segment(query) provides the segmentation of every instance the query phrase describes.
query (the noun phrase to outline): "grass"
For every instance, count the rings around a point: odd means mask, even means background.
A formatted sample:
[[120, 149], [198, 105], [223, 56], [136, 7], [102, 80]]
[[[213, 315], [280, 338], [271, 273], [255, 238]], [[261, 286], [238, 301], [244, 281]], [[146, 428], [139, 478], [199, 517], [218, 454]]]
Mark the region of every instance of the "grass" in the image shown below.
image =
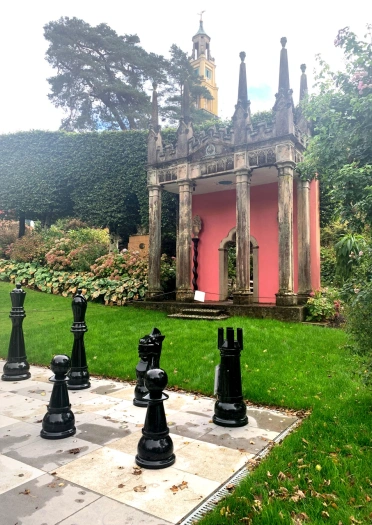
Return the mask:
[[[124, 379], [135, 379], [135, 367], [138, 361], [138, 340], [157, 326], [165, 336], [160, 366], [168, 372], [169, 386], [200, 392], [209, 395], [213, 393], [214, 369], [220, 360], [217, 345], [217, 326], [243, 327], [244, 347], [241, 359], [243, 396], [253, 403], [311, 412], [301, 426], [272, 451], [234, 491], [200, 522], [201, 525], [214, 525], [248, 523], [273, 525], [280, 524], [333, 524], [372, 523], [372, 427], [371, 392], [362, 383], [360, 373], [361, 359], [347, 350], [345, 334], [340, 330], [268, 320], [254, 320], [246, 318], [231, 318], [224, 322], [190, 321], [168, 319], [163, 312], [144, 311], [129, 307], [105, 307], [89, 302], [86, 317], [88, 329], [85, 342], [90, 373]], [[27, 316], [23, 324], [28, 362], [47, 366], [54, 354], [71, 352], [73, 337], [70, 331], [72, 320], [71, 300], [27, 290], [25, 305]], [[11, 326], [8, 316], [10, 309], [9, 293], [13, 285], [0, 282], [0, 357], [6, 358]]]

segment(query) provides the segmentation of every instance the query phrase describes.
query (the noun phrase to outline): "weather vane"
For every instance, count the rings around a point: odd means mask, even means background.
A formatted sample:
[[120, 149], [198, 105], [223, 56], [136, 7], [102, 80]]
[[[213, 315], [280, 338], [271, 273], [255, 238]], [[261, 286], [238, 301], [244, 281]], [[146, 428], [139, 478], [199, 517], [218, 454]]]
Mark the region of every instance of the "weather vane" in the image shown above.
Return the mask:
[[200, 15], [200, 21], [202, 21], [202, 16], [205, 11], [204, 9], [203, 11], [202, 11], [199, 13], [196, 14]]

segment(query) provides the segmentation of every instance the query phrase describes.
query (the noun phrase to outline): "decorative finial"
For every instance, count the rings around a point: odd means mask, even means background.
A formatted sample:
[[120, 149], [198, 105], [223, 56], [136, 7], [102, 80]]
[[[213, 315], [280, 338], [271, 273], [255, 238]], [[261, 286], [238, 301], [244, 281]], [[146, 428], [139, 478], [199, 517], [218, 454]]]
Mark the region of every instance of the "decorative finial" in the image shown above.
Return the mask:
[[306, 69], [306, 64], [302, 64], [301, 63], [300, 68], [303, 74], [305, 73]]
[[287, 38], [286, 37], [282, 37], [280, 41], [283, 48], [285, 48], [287, 42]]
[[202, 16], [205, 11], [204, 9], [203, 11], [202, 11], [199, 13], [196, 14], [200, 15], [200, 22], [202, 22]]
[[243, 51], [239, 53], [239, 56], [242, 62], [244, 62], [244, 61], [246, 57], [246, 53]]

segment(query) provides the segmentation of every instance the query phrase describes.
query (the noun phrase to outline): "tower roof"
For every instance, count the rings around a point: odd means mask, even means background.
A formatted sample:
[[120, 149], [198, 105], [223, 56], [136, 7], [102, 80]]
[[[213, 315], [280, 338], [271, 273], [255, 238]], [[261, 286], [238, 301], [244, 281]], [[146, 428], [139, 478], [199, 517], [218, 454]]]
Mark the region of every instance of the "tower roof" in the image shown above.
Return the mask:
[[207, 36], [209, 38], [210, 38], [205, 31], [203, 25], [203, 20], [201, 19], [200, 21], [199, 28], [197, 32], [194, 36], [193, 38], [194, 38], [200, 35]]

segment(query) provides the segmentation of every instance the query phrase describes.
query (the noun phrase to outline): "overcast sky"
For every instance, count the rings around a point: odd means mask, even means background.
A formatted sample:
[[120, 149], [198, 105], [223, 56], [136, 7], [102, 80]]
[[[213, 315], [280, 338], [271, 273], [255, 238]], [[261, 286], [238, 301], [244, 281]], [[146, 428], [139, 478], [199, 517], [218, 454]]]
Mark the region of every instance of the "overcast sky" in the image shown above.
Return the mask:
[[306, 63], [310, 87], [312, 83], [312, 73], [316, 65], [315, 56], [318, 52], [334, 67], [341, 65], [341, 53], [333, 45], [337, 31], [347, 25], [360, 36], [365, 35], [367, 22], [372, 23], [372, 1], [318, 0], [303, 2], [298, 0], [260, 1], [187, 0], [183, 1], [165, 0], [120, 0], [31, 0], [1, 1], [0, 45], [1, 78], [0, 83], [0, 133], [34, 129], [58, 130], [62, 113], [49, 102], [47, 78], [55, 74], [44, 58], [47, 47], [43, 34], [43, 26], [50, 21], [57, 20], [62, 16], [77, 17], [94, 26], [104, 21], [119, 34], [138, 34], [145, 50], [168, 56], [170, 45], [174, 43], [191, 54], [193, 36], [199, 28], [198, 13], [203, 10], [204, 29], [211, 38], [211, 53], [215, 59], [217, 84], [219, 88], [219, 116], [226, 119], [232, 116], [236, 104], [240, 50], [248, 53], [246, 58], [249, 96], [253, 112], [273, 107], [277, 88], [281, 36], [286, 36], [290, 68], [291, 86], [297, 103], [299, 88], [301, 63]]

